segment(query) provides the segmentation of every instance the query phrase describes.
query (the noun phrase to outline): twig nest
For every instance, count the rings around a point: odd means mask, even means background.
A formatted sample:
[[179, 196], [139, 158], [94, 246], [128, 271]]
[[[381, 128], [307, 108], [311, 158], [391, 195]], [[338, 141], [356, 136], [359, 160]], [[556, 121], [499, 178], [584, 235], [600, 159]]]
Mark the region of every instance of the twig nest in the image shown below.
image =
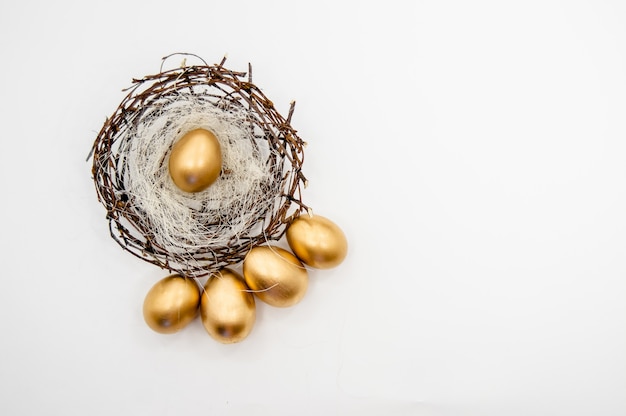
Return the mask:
[[128, 93], [112, 116], [106, 120], [93, 145], [93, 175], [99, 199], [106, 208], [111, 236], [126, 250], [138, 257], [162, 268], [190, 277], [209, 275], [243, 260], [250, 248], [282, 237], [288, 224], [305, 206], [301, 200], [300, 190], [306, 180], [301, 171], [304, 143], [290, 123], [294, 108], [293, 102], [286, 117], [282, 116], [267, 97], [252, 82], [250, 73], [236, 72], [225, 68], [223, 59], [219, 64], [184, 66], [135, 79]]

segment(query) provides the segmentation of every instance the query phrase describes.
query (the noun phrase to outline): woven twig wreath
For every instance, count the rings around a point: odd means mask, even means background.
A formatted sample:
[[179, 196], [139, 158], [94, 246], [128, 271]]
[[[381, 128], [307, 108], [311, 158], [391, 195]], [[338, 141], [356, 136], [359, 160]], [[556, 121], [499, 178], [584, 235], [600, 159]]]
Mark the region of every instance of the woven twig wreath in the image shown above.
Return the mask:
[[[166, 70], [134, 80], [126, 96], [111, 117], [106, 120], [93, 145], [93, 175], [99, 199], [106, 208], [111, 235], [123, 249], [148, 262], [188, 277], [198, 277], [216, 272], [224, 267], [241, 261], [251, 248], [267, 241], [281, 239], [287, 225], [302, 210], [309, 209], [301, 200], [301, 186], [307, 182], [301, 171], [304, 143], [290, 124], [295, 105], [292, 101], [287, 118], [280, 115], [272, 103], [252, 81], [251, 67], [247, 73], [233, 71], [224, 67], [225, 58], [217, 65], [201, 64]], [[226, 189], [229, 185], [229, 178], [250, 178], [250, 158], [265, 174], [241, 187], [219, 191], [212, 188], [193, 196], [182, 192], [172, 185], [167, 173], [167, 155], [173, 144], [188, 128], [196, 128], [221, 129], [222, 147], [231, 159], [225, 161], [219, 180]], [[224, 193], [233, 196], [225, 201]], [[162, 204], [168, 204], [163, 210], [158, 207]]]

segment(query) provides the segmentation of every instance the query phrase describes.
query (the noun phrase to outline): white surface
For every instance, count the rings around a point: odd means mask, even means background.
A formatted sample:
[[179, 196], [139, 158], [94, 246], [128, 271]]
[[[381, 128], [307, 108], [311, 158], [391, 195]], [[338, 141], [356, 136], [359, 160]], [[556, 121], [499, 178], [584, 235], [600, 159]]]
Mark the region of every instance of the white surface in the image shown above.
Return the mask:
[[[619, 1], [400, 1], [340, 3], [334, 0], [303, 3], [246, 1], [232, 2], [4, 2], [0, 7], [0, 116], [3, 141], [0, 159], [3, 230], [0, 236], [3, 264], [0, 299], [3, 328], [0, 344], [0, 413], [8, 415], [359, 414], [462, 415], [622, 415], [626, 413], [626, 47], [626, 5]], [[251, 61], [255, 81], [284, 113], [297, 100], [293, 124], [308, 143], [304, 168], [311, 184], [304, 195], [307, 203], [342, 226], [351, 241], [349, 257], [338, 269], [311, 273], [311, 287], [303, 302], [287, 311], [260, 305], [255, 330], [244, 343], [228, 347], [211, 340], [198, 321], [176, 336], [153, 334], [142, 321], [141, 306], [146, 290], [166, 273], [123, 252], [108, 235], [103, 207], [98, 204], [85, 157], [106, 116], [116, 108], [132, 78], [158, 71], [161, 56], [174, 52], [195, 52], [214, 64], [227, 52], [230, 68], [245, 70]]]

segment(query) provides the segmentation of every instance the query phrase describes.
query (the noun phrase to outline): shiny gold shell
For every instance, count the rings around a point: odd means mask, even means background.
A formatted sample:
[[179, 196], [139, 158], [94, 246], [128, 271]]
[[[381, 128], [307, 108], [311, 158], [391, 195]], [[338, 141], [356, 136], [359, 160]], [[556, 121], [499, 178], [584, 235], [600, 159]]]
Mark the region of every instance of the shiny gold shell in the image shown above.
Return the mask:
[[289, 307], [299, 302], [305, 294], [308, 286], [308, 274], [303, 264], [290, 252], [281, 248], [272, 246], [259, 246], [252, 248], [244, 260], [243, 271], [245, 281], [259, 299], [273, 306], [280, 307]]
[[324, 217], [317, 215], [312, 217], [307, 214], [303, 214], [292, 222], [287, 229], [286, 236], [289, 246], [296, 256], [304, 263], [309, 266], [320, 269], [325, 269], [332, 268], [340, 264], [346, 258], [348, 247], [347, 240], [344, 233], [335, 223]]
[[177, 187], [186, 192], [199, 192], [204, 190], [217, 180], [222, 168], [222, 158], [221, 147], [217, 138], [212, 132], [204, 129], [195, 129], [185, 134], [181, 139], [176, 142], [172, 148], [168, 164], [170, 176]]
[[193, 320], [197, 315], [200, 298], [200, 291], [198, 286], [194, 280], [187, 279], [179, 275], [171, 275], [159, 281], [150, 289], [145, 298], [143, 306], [143, 314], [145, 321], [151, 329], [159, 333], [168, 334], [177, 332], [183, 328]]
[[256, 318], [256, 310], [254, 297], [250, 292], [240, 275], [226, 267], [217, 275], [210, 277], [205, 285], [200, 308], [202, 322], [206, 330], [215, 340], [226, 344], [238, 342], [246, 338], [252, 329]]

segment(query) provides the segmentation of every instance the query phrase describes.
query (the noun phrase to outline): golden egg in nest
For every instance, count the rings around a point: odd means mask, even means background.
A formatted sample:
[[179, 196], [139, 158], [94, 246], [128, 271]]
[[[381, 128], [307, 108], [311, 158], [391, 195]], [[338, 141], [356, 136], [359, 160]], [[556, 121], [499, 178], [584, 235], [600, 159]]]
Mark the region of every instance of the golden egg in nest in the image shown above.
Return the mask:
[[259, 299], [273, 306], [280, 307], [289, 307], [299, 302], [304, 296], [308, 287], [308, 273], [303, 264], [290, 252], [281, 248], [273, 246], [257, 246], [250, 250], [243, 262], [243, 272], [246, 283]]
[[345, 258], [347, 254], [348, 248], [347, 240], [342, 230], [334, 223], [325, 217], [317, 215], [311, 216], [304, 214], [295, 219], [288, 227], [286, 233], [286, 238], [291, 249], [298, 258], [305, 264], [314, 268], [323, 269], [327, 269], [335, 267], [341, 263]]
[[145, 321], [151, 329], [159, 333], [168, 334], [177, 332], [186, 326], [197, 316], [198, 308], [200, 301], [200, 291], [198, 286], [194, 280], [185, 278], [179, 275], [171, 275], [159, 281], [150, 289], [145, 298], [143, 306], [143, 313]]
[[226, 268], [216, 275], [209, 278], [204, 287], [204, 291], [202, 295], [200, 308], [202, 322], [206, 330], [215, 340], [226, 344], [239, 342], [246, 338], [252, 329], [256, 318], [256, 310], [254, 297], [249, 291], [241, 276], [232, 270]]
[[211, 132], [205, 129], [199, 128], [190, 131], [174, 144], [171, 151], [168, 166], [171, 177], [176, 186], [182, 190], [191, 193], [203, 191], [216, 181], [220, 174], [222, 167], [222, 156], [220, 143], [215, 135]]

